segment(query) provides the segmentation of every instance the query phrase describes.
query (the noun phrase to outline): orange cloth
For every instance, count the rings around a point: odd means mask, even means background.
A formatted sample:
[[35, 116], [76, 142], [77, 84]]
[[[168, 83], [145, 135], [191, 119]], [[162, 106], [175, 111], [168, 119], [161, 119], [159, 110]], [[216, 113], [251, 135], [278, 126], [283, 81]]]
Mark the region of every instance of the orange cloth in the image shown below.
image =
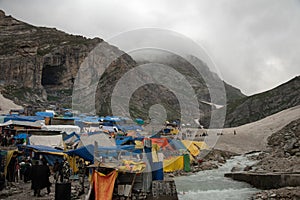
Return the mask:
[[151, 138], [152, 143], [153, 144], [151, 145], [156, 144], [161, 148], [162, 148], [168, 145], [169, 143], [168, 144], [168, 139], [166, 138]]
[[96, 171], [94, 171], [93, 176], [93, 180], [95, 192], [95, 200], [111, 200], [113, 195], [113, 191], [116, 178], [117, 178], [117, 174], [118, 174], [116, 170], [115, 170], [110, 173], [106, 175], [103, 174]]

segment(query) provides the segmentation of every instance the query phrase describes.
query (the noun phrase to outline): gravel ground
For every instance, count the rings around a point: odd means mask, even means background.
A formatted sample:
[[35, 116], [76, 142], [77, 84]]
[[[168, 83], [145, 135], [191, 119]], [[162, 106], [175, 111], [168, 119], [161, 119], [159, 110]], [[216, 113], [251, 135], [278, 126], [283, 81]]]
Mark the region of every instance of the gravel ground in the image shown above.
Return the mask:
[[[35, 197], [33, 194], [33, 190], [31, 190], [31, 182], [25, 183], [21, 181], [18, 183], [13, 183], [13, 186], [9, 187], [7, 187], [1, 191], [0, 192], [0, 199], [13, 200], [25, 200], [30, 199], [47, 200], [51, 200], [55, 199], [55, 184], [52, 177], [51, 176], [50, 181], [52, 183], [51, 187], [51, 191], [49, 195], [48, 196], [47, 191], [45, 187], [41, 192], [41, 197]], [[78, 198], [79, 186], [79, 182], [77, 181], [73, 181], [72, 184], [71, 182], [72, 186], [71, 198], [75, 200], [83, 200], [88, 191], [88, 188], [89, 184], [87, 179], [86, 178], [85, 187], [85, 194], [80, 196]]]

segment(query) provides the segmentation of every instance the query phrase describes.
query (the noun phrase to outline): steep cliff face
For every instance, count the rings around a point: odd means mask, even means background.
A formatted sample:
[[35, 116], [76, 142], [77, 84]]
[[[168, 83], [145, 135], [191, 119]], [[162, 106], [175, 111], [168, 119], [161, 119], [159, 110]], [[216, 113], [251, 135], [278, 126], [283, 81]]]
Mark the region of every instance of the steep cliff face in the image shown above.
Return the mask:
[[[91, 50], [104, 40], [98, 38], [88, 39], [84, 37], [67, 34], [54, 28], [36, 27], [20, 21], [10, 16], [6, 16], [4, 12], [0, 11], [0, 71], [1, 89], [6, 97], [11, 98], [19, 104], [30, 103], [42, 108], [50, 104], [55, 104], [60, 103], [66, 106], [71, 106], [71, 101], [72, 87], [78, 70], [81, 64]], [[114, 48], [108, 45], [107, 48]]]
[[1, 11], [0, 18], [0, 64], [2, 73], [0, 75], [1, 80], [3, 85], [17, 85], [21, 87], [38, 89], [49, 86], [55, 85], [64, 88], [69, 88], [72, 84], [72, 79], [76, 74], [79, 65], [93, 47], [102, 40], [98, 39], [88, 39], [78, 36], [69, 35], [55, 29], [40, 27], [35, 27], [15, 19], [11, 16], [7, 16]]
[[235, 101], [229, 104], [227, 108], [226, 127], [232, 127], [237, 126], [256, 121], [263, 118], [286, 109], [300, 104], [300, 75], [291, 80], [271, 90], [258, 94], [249, 97], [245, 97]]

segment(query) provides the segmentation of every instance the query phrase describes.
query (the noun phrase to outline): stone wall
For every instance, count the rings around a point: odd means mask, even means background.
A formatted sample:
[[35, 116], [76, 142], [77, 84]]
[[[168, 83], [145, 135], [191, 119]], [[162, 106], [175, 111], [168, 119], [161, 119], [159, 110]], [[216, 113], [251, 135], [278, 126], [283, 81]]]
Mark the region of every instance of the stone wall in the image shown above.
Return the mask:
[[289, 174], [277, 173], [256, 173], [242, 172], [240, 173], [231, 173], [225, 174], [225, 177], [228, 177], [233, 179], [234, 180], [246, 182], [252, 185], [257, 188], [262, 189], [275, 189], [285, 187], [293, 187], [300, 186], [300, 173]]

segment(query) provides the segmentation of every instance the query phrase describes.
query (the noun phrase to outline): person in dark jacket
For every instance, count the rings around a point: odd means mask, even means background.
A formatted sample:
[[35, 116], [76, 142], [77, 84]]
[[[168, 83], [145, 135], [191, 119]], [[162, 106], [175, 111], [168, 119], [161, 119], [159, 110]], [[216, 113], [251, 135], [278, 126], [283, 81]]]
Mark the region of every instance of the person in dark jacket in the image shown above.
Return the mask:
[[35, 190], [34, 191], [34, 196], [36, 196], [40, 197], [41, 195], [40, 193], [42, 189], [47, 188], [48, 195], [50, 192], [50, 188], [51, 184], [49, 180], [49, 177], [51, 173], [46, 161], [44, 160], [41, 161], [36, 161], [36, 163], [32, 166], [31, 173], [31, 178], [32, 182], [31, 189]]
[[49, 194], [51, 192], [50, 188], [51, 184], [49, 180], [49, 178], [51, 174], [49, 167], [47, 164], [46, 158], [45, 160], [43, 157], [42, 161], [42, 165], [43, 177], [42, 175], [43, 179], [43, 184], [44, 182], [46, 189], [47, 187], [47, 193]]
[[34, 196], [40, 196], [40, 190], [38, 182], [38, 178], [39, 179], [37, 174], [38, 174], [39, 169], [39, 165], [38, 160], [33, 160], [33, 164], [30, 171], [31, 187], [32, 190], [34, 190]]

